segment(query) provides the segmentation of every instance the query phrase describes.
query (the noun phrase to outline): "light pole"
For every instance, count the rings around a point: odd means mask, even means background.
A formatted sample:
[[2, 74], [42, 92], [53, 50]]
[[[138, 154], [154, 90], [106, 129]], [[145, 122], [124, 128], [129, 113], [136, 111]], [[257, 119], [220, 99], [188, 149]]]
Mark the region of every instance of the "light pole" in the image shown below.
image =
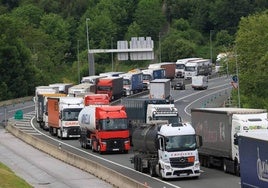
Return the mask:
[[161, 33], [159, 31], [159, 54], [160, 52], [159, 58], [160, 64], [161, 62]]
[[237, 84], [238, 88], [237, 86], [238, 92], [238, 107], [240, 108], [241, 107], [240, 102], [240, 82], [239, 84], [240, 80], [239, 82], [238, 68], [237, 57], [237, 52], [235, 48], [235, 54], [236, 68], [237, 82]]
[[89, 71], [89, 76], [90, 74], [90, 61], [89, 48], [89, 38], [88, 25], [88, 21], [90, 21], [90, 19], [88, 18], [86, 18], [86, 25], [87, 39], [87, 53], [88, 57]]
[[[112, 67], [112, 72], [114, 70], [114, 66], [113, 57], [113, 52], [111, 53]], [[113, 49], [113, 36], [111, 39], [111, 49]]]
[[78, 83], [80, 83], [80, 66], [79, 53], [79, 40], [77, 40], [77, 58], [78, 66], [77, 64], [78, 78]]
[[212, 32], [215, 30], [210, 30], [210, 58], [212, 64]]

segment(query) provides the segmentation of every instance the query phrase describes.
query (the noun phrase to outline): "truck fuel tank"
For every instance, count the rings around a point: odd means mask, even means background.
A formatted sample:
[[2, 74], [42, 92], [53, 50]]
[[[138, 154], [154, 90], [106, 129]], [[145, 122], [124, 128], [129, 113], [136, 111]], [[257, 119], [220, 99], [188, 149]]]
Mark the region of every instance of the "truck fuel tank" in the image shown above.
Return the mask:
[[139, 125], [140, 126], [135, 127], [132, 135], [133, 149], [134, 151], [138, 151], [144, 153], [156, 153], [158, 149], [157, 144], [157, 138], [158, 132], [162, 124], [167, 124], [167, 121], [160, 121], [156, 123]]

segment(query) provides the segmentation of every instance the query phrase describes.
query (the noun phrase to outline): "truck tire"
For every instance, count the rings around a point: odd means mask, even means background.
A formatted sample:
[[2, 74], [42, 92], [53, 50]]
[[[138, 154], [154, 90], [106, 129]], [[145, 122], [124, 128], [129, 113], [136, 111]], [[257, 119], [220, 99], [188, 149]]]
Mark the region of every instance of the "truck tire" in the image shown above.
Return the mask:
[[151, 164], [150, 164], [149, 168], [149, 172], [151, 177], [156, 177], [157, 176], [156, 172], [156, 168], [155, 165]]
[[165, 179], [162, 174], [161, 165], [159, 163], [159, 175], [162, 180], [166, 180]]
[[134, 162], [134, 168], [137, 172], [138, 170], [138, 164], [137, 157], [134, 156], [134, 160], [133, 158]]
[[226, 174], [228, 172], [227, 169], [227, 163], [226, 165], [227, 161], [226, 160], [228, 159], [223, 159], [223, 170]]
[[93, 152], [97, 152], [96, 151], [94, 148], [94, 141], [92, 140], [91, 149]]
[[143, 172], [142, 162], [141, 158], [138, 158], [138, 170], [139, 172]]
[[240, 176], [240, 166], [237, 159], [235, 161], [235, 167], [234, 165], [235, 169], [235, 174], [236, 176]]

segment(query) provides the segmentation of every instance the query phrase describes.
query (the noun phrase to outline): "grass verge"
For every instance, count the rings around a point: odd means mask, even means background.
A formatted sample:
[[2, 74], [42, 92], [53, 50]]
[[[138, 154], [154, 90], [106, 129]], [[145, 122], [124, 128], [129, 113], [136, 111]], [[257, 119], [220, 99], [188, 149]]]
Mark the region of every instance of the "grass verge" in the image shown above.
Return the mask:
[[0, 161], [0, 188], [31, 188], [33, 187], [26, 182], [26, 181], [15, 175], [15, 173], [13, 172], [6, 166], [2, 163]]

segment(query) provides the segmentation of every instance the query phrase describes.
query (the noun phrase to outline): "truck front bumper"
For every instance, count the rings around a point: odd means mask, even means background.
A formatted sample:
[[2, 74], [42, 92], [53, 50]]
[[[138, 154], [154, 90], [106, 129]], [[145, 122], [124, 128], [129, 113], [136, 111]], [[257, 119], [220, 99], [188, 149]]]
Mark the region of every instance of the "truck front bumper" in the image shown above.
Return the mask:
[[196, 177], [200, 176], [200, 164], [201, 163], [197, 162], [192, 166], [191, 166], [183, 168], [175, 168], [170, 166], [170, 164], [165, 164], [163, 168], [162, 166], [162, 177], [167, 179], [176, 178], [192, 177]]

